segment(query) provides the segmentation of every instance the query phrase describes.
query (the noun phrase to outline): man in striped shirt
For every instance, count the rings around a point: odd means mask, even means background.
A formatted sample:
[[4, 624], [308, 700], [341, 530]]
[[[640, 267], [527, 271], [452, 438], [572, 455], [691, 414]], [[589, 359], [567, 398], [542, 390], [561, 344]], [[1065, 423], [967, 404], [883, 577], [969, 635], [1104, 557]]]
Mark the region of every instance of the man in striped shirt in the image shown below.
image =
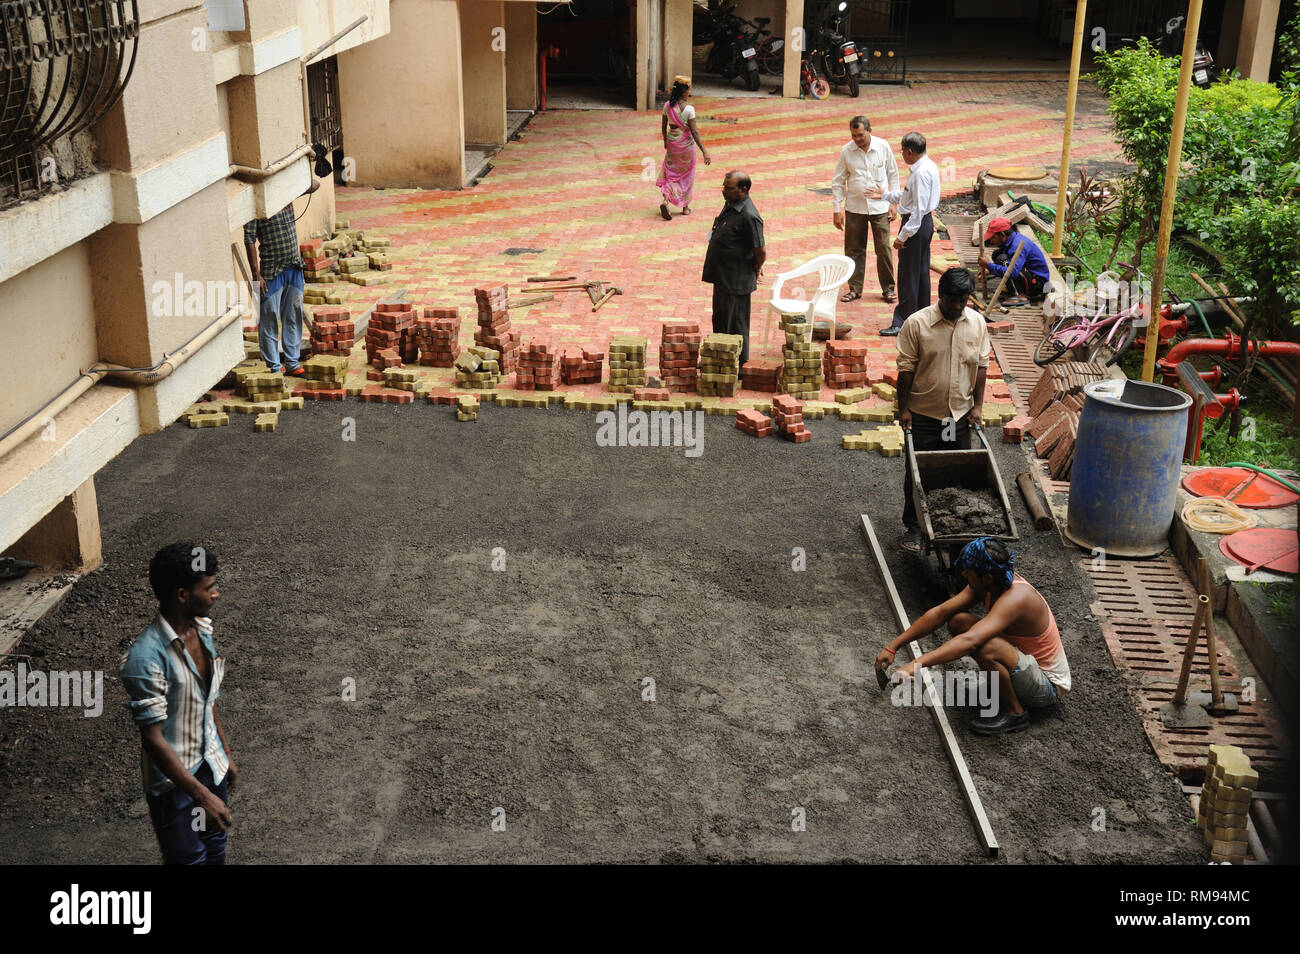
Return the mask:
[[216, 586], [217, 558], [212, 552], [186, 542], [172, 544], [158, 551], [149, 565], [150, 583], [159, 601], [158, 617], [138, 635], [122, 658], [120, 677], [131, 700], [126, 704], [141, 732], [145, 793], [165, 864], [225, 864], [227, 829], [232, 821], [227, 801], [238, 776], [216, 707], [225, 661], [216, 652], [209, 613], [220, 594]]
[[[304, 377], [306, 373], [300, 363], [303, 316], [304, 273], [296, 229], [293, 203], [273, 216], [248, 222], [244, 228], [244, 240], [254, 282], [258, 285], [261, 297], [258, 331], [260, 355], [270, 370], [296, 377]], [[313, 177], [305, 196], [314, 193], [320, 186], [319, 180]]]

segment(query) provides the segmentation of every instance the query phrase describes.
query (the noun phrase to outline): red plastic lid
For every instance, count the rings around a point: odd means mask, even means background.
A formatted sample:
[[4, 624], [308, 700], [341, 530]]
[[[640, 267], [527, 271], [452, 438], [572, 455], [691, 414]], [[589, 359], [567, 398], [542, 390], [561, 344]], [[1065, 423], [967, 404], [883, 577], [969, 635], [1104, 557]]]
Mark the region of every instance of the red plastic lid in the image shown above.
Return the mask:
[[1263, 569], [1281, 573], [1296, 574], [1300, 569], [1300, 543], [1295, 530], [1280, 528], [1254, 528], [1232, 534], [1220, 540], [1220, 548], [1222, 553], [1250, 570]]
[[1296, 502], [1300, 496], [1268, 476], [1245, 468], [1233, 467], [1199, 469], [1182, 480], [1182, 486], [1188, 493], [1198, 497], [1225, 497], [1240, 507], [1254, 509], [1270, 509], [1288, 506]]

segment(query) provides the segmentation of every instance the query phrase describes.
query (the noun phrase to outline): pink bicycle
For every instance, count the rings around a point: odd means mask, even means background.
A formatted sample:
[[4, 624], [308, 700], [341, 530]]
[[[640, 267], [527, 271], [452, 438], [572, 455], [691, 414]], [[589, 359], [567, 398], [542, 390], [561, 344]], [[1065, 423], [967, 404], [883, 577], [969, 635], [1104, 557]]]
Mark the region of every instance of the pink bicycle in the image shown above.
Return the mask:
[[[1137, 302], [1112, 314], [1108, 314], [1108, 301], [1103, 299], [1095, 314], [1066, 314], [1056, 320], [1037, 346], [1033, 361], [1040, 366], [1046, 366], [1074, 349], [1082, 353], [1084, 362], [1112, 365], [1119, 361], [1131, 345], [1135, 337], [1137, 327], [1146, 325], [1149, 318], [1149, 304], [1141, 295]], [[1142, 287], [1142, 272], [1124, 263], [1119, 263], [1127, 272], [1137, 274], [1138, 288]]]

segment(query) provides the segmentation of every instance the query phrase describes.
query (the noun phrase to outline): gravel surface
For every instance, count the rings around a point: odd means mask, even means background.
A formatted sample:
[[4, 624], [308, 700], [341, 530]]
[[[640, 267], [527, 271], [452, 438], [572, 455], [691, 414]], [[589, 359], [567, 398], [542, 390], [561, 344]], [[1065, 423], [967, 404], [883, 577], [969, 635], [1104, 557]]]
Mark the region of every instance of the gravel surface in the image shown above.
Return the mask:
[[[140, 791], [138, 734], [124, 711], [117, 658], [155, 611], [145, 576], [149, 557], [162, 544], [187, 537], [216, 550], [221, 562], [215, 636], [229, 663], [220, 706], [240, 770], [230, 854], [232, 862], [747, 861], [977, 862], [983, 858], [928, 712], [894, 705], [876, 686], [871, 662], [893, 629], [858, 516], [870, 512], [912, 615], [944, 597], [935, 562], [899, 552], [902, 460], [840, 449], [838, 436], [862, 426], [815, 420], [806, 446], [742, 435], [727, 418], [707, 418], [703, 456], [688, 459], [680, 448], [598, 448], [593, 414], [485, 406], [476, 424], [457, 424], [450, 408], [348, 404], [283, 414], [276, 434], [254, 434], [244, 418], [216, 431], [176, 427], [138, 440], [96, 477], [106, 560], [19, 647], [30, 667], [104, 669], [107, 703], [98, 719], [67, 709], [0, 709], [0, 854], [7, 862], [154, 863], [158, 855]], [[994, 740], [971, 735], [960, 712], [953, 722], [1007, 862], [1201, 862], [1205, 856], [1177, 782], [1155, 759], [1087, 606], [1087, 582], [1054, 532], [1024, 538], [1016, 565], [1053, 603], [1076, 680], [1065, 722], [1039, 717], [1027, 731]], [[1004, 475], [1023, 468], [1022, 449], [995, 444]], [[342, 416], [356, 418], [356, 442], [340, 440]], [[342, 700], [344, 679], [355, 679], [357, 701]], [[1032, 526], [1016, 497], [1018, 526]]]

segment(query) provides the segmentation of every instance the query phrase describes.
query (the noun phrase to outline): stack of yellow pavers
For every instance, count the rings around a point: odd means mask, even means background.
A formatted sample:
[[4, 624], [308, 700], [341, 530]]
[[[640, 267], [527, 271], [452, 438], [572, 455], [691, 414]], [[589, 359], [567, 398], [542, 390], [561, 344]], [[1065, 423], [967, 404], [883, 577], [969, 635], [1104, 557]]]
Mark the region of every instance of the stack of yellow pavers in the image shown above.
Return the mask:
[[740, 390], [740, 355], [745, 339], [740, 335], [712, 333], [705, 337], [700, 347], [699, 360], [698, 391], [701, 396], [733, 397]]
[[620, 335], [612, 337], [609, 350], [609, 381], [608, 390], [612, 392], [630, 393], [646, 386], [647, 339], [642, 337]]
[[782, 348], [783, 362], [780, 378], [779, 389], [783, 393], [807, 400], [815, 400], [819, 398], [823, 382], [823, 350], [812, 343], [812, 325], [800, 316], [782, 316], [780, 324], [785, 337], [785, 343]]
[[894, 423], [887, 426], [870, 429], [864, 429], [857, 434], [847, 434], [842, 436], [842, 447], [851, 450], [876, 450], [886, 457], [902, 456], [904, 436], [903, 429]]
[[1204, 831], [1206, 842], [1211, 848], [1211, 861], [1238, 863], [1244, 862], [1248, 846], [1247, 830], [1250, 804], [1259, 779], [1258, 774], [1251, 766], [1250, 759], [1240, 747], [1227, 745], [1211, 745], [1204, 784], [1202, 788], [1197, 820], [1197, 826]]

